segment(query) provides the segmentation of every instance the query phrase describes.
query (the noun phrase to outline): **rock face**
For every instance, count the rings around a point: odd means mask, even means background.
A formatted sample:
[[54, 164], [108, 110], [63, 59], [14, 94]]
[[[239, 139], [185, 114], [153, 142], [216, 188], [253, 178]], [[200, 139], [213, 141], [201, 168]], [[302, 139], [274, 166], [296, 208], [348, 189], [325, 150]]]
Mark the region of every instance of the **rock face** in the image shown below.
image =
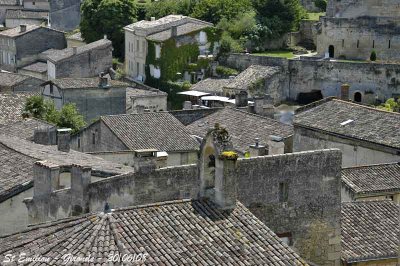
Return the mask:
[[80, 15], [80, 8], [81, 0], [50, 0], [50, 23], [52, 28], [63, 31], [70, 31], [76, 29], [79, 25], [81, 16]]

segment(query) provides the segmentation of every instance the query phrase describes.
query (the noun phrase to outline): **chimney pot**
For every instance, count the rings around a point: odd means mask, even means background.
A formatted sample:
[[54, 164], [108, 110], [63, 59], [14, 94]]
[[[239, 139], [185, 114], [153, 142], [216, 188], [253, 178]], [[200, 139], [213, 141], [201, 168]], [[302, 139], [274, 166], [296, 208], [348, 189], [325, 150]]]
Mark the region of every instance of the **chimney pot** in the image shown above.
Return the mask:
[[261, 140], [258, 138], [255, 139], [255, 143], [254, 145], [250, 145], [249, 149], [250, 155], [250, 157], [255, 157], [262, 156], [266, 155], [266, 147], [264, 145], [260, 145], [259, 141]]
[[284, 154], [285, 148], [285, 144], [282, 137], [278, 136], [275, 136], [271, 135], [270, 137], [270, 141], [268, 142], [268, 146], [269, 148], [268, 153], [269, 155], [273, 155]]
[[33, 170], [34, 174], [34, 197], [45, 197], [50, 196], [51, 193], [59, 188], [59, 182], [60, 168], [59, 166], [47, 161], [39, 161], [34, 164]]
[[105, 76], [104, 72], [101, 72], [99, 76], [99, 86], [100, 88], [104, 88], [109, 86], [108, 82], [108, 78], [106, 77]]
[[137, 172], [147, 174], [154, 171], [157, 167], [157, 154], [158, 150], [154, 149], [146, 149], [142, 150], [135, 150], [134, 153], [134, 166], [135, 172]]
[[58, 129], [57, 132], [57, 147], [59, 151], [68, 152], [70, 151], [70, 136], [72, 129], [68, 128], [63, 128], [65, 129]]
[[91, 182], [91, 167], [87, 166], [84, 166], [73, 164], [71, 168], [71, 182], [72, 204], [72, 215], [74, 216], [89, 212], [88, 199], [88, 188]]
[[72, 47], [73, 50], [73, 54], [76, 55], [77, 53], [77, 47], [75, 46]]
[[235, 95], [235, 103], [236, 107], [246, 107], [248, 104], [248, 95], [246, 91], [241, 91]]
[[27, 28], [27, 25], [23, 24], [21, 24], [20, 27], [20, 32], [26, 32]]

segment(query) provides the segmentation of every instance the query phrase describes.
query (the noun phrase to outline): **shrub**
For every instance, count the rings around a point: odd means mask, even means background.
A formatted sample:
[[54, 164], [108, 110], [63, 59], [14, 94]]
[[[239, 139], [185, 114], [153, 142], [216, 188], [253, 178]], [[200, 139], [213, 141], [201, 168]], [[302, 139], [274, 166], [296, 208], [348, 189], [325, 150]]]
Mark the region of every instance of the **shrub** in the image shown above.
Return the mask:
[[377, 55], [375, 51], [374, 50], [371, 52], [370, 59], [372, 61], [376, 61], [377, 59]]
[[320, 10], [325, 12], [327, 8], [327, 0], [315, 0], [314, 2], [316, 7], [320, 9]]
[[216, 69], [217, 74], [225, 77], [234, 76], [238, 74], [238, 71], [234, 69], [222, 66], [217, 66]]

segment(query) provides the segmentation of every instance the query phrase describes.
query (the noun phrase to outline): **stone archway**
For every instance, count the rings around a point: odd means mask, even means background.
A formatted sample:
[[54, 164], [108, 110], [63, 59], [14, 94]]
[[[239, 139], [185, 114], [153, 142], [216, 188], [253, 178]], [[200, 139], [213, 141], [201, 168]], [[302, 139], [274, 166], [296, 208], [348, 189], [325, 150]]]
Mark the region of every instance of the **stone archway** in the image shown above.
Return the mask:
[[329, 48], [329, 58], [334, 58], [335, 54], [335, 49], [333, 45], [330, 45]]

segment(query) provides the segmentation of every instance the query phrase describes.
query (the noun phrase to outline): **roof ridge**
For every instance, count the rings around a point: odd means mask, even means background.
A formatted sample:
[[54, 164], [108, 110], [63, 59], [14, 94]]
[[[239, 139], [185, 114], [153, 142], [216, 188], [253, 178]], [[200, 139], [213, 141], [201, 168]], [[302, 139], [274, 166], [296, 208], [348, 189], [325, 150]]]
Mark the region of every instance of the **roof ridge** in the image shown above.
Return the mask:
[[357, 103], [353, 101], [348, 101], [342, 100], [336, 97], [335, 96], [333, 100], [338, 102], [345, 103], [355, 106], [359, 107], [364, 108], [375, 111], [378, 111], [390, 114], [399, 115], [400, 117], [400, 113], [396, 112], [393, 112], [384, 110], [377, 108], [373, 108], [375, 107], [364, 105], [366, 104]]
[[255, 117], [265, 119], [263, 120], [271, 121], [271, 122], [286, 126], [290, 127], [294, 127], [293, 126], [286, 124], [283, 123], [279, 121], [268, 117], [253, 113], [233, 107], [226, 107], [222, 109], [222, 110], [226, 108], [232, 109], [236, 111], [241, 112], [245, 114], [250, 115]]
[[152, 203], [138, 205], [126, 207], [122, 207], [117, 209], [113, 209], [113, 213], [116, 212], [120, 212], [129, 210], [144, 209], [142, 208], [154, 207], [170, 205], [175, 204], [181, 204], [194, 201], [199, 201], [199, 200], [189, 198], [191, 199], [184, 199], [174, 200], [164, 201]]
[[354, 166], [348, 167], [344, 167], [343, 166], [342, 171], [345, 170], [353, 169], [366, 168], [381, 166], [396, 165], [400, 166], [400, 162], [392, 162], [390, 163], [379, 163], [367, 165]]
[[354, 205], [364, 204], [381, 203], [388, 203], [392, 204], [392, 203], [397, 206], [398, 206], [395, 202], [389, 199], [382, 199], [378, 200], [374, 200], [358, 201], [343, 202], [340, 204], [345, 205]]

